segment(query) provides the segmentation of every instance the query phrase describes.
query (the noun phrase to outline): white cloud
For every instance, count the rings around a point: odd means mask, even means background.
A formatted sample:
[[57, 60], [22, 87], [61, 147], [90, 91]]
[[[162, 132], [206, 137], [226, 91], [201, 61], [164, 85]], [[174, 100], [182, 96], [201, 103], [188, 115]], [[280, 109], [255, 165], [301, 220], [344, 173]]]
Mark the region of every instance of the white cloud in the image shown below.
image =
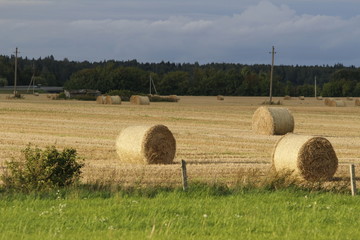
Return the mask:
[[[180, 2], [171, 0], [161, 1], [162, 5], [155, 5], [160, 1], [153, 1], [153, 7], [148, 0], [143, 7], [143, 0], [129, 1], [99, 1], [89, 0], [87, 5], [82, 1], [10, 1], [0, 0], [0, 40], [3, 44], [2, 54], [11, 54], [16, 45], [21, 48], [22, 54], [31, 57], [46, 56], [52, 54], [56, 57], [80, 60], [93, 60], [116, 59], [120, 60], [135, 59], [140, 61], [219, 62], [269, 63], [268, 52], [274, 44], [278, 50], [277, 61], [283, 64], [330, 64], [341, 62], [348, 64], [360, 65], [360, 52], [357, 47], [357, 42], [360, 37], [360, 30], [357, 30], [360, 23], [360, 15], [349, 18], [320, 14], [301, 14], [282, 1], [244, 1], [245, 8], [239, 11], [238, 0], [224, 0], [233, 4], [238, 11], [229, 12], [229, 6], [220, 6], [219, 1], [205, 1], [196, 0]], [[19, 15], [24, 17], [15, 18], [7, 11], [23, 9], [23, 2], [29, 3], [28, 10]], [[200, 11], [200, 2], [206, 4], [202, 7], [208, 10], [209, 15]], [[187, 7], [198, 6], [187, 10], [182, 10], [181, 3]], [[157, 16], [159, 9], [168, 11]], [[129, 12], [135, 14], [129, 17]], [[37, 7], [30, 7], [34, 3]], [[219, 11], [213, 8], [218, 7]]]

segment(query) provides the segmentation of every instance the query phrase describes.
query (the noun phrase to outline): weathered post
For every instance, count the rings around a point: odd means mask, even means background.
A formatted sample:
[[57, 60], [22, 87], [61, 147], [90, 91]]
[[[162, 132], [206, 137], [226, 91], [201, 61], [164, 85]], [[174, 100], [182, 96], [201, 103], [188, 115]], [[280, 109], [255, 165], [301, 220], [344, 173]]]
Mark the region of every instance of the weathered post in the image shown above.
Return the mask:
[[355, 165], [353, 164], [348, 165], [350, 166], [350, 172], [351, 186], [351, 190], [352, 196], [355, 196], [357, 193], [356, 184], [355, 169]]
[[185, 160], [181, 160], [182, 177], [183, 190], [186, 191], [188, 187], [187, 180], [187, 175], [186, 162]]

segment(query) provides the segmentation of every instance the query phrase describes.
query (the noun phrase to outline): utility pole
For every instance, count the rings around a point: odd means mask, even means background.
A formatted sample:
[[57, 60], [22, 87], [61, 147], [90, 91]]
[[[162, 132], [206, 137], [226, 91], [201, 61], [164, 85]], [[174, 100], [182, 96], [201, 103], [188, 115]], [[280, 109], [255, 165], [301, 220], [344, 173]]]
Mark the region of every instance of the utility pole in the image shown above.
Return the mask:
[[315, 96], [315, 100], [317, 97], [317, 80], [315, 75], [315, 82], [314, 91], [315, 95], [314, 93]]
[[272, 88], [273, 76], [274, 60], [274, 55], [276, 54], [274, 46], [272, 46], [272, 53], [271, 51], [272, 57], [271, 71], [270, 76], [270, 101], [269, 103], [271, 106], [272, 102]]
[[15, 69], [14, 84], [14, 95], [16, 98], [17, 94], [16, 88], [17, 82], [17, 57], [19, 52], [18, 51], [18, 47], [16, 47], [15, 56]]

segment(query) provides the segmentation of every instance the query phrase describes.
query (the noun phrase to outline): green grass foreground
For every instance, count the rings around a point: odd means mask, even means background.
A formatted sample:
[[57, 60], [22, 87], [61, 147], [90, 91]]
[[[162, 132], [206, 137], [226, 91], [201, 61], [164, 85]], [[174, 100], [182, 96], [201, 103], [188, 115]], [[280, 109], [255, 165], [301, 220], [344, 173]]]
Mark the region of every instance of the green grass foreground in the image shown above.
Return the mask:
[[192, 186], [188, 192], [184, 192], [180, 189], [120, 190], [115, 191], [90, 189], [85, 187], [37, 194], [0, 193], [0, 239], [8, 240], [13, 239], [268, 239], [360, 239], [360, 229], [357, 225], [360, 221], [360, 205], [359, 197], [353, 197], [343, 194], [313, 192], [291, 189], [275, 191], [265, 190], [230, 190], [223, 187]]

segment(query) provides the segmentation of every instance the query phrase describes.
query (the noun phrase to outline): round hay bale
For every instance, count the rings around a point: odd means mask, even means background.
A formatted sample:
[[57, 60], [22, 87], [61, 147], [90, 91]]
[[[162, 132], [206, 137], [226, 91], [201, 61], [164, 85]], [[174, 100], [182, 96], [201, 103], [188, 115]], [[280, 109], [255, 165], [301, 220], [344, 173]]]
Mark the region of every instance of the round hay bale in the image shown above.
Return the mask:
[[277, 107], [270, 107], [262, 106], [257, 109], [254, 113], [252, 119], [252, 127], [253, 131], [260, 134], [271, 135], [282, 135], [291, 132], [293, 132], [294, 128], [294, 119], [291, 113], [287, 108]]
[[177, 102], [181, 99], [176, 95], [169, 95], [169, 98], [173, 100], [171, 101]]
[[131, 126], [126, 128], [122, 130], [117, 138], [116, 143], [116, 150], [119, 157], [121, 161], [126, 162], [148, 164], [168, 164], [172, 163], [175, 156], [176, 148], [176, 141], [172, 133], [166, 126], [162, 125], [154, 125], [152, 126]]
[[299, 96], [300, 101], [301, 100], [305, 100], [305, 97], [303, 96]]
[[217, 95], [217, 100], [224, 100], [224, 97], [221, 95]]
[[149, 105], [150, 103], [150, 101], [148, 97], [146, 96], [132, 95], [130, 98], [130, 103], [138, 105]]
[[334, 150], [331, 144], [327, 139], [320, 137], [302, 135], [292, 134], [287, 134], [279, 139], [275, 146], [272, 157], [272, 162], [273, 166], [276, 171], [292, 171], [294, 175], [299, 176], [304, 179], [310, 181], [326, 180], [332, 178], [336, 171], [338, 166], [338, 159]]
[[331, 106], [331, 102], [335, 100], [332, 98], [326, 98], [324, 102], [326, 106]]
[[348, 102], [349, 101], [352, 101], [353, 99], [353, 97], [347, 97]]
[[328, 102], [328, 106], [335, 107], [345, 107], [346, 105], [345, 101], [341, 100], [337, 100], [333, 99], [329, 101]]
[[318, 96], [317, 99], [318, 100], [323, 100], [323, 97], [322, 96]]
[[96, 100], [97, 104], [104, 104], [105, 102], [106, 96], [98, 96]]
[[287, 95], [285, 97], [284, 95], [284, 100], [291, 100], [291, 96]]
[[360, 99], [356, 99], [355, 102], [355, 106], [360, 106]]
[[121, 104], [121, 100], [120, 96], [116, 95], [117, 96], [106, 96], [104, 102], [106, 104]]

